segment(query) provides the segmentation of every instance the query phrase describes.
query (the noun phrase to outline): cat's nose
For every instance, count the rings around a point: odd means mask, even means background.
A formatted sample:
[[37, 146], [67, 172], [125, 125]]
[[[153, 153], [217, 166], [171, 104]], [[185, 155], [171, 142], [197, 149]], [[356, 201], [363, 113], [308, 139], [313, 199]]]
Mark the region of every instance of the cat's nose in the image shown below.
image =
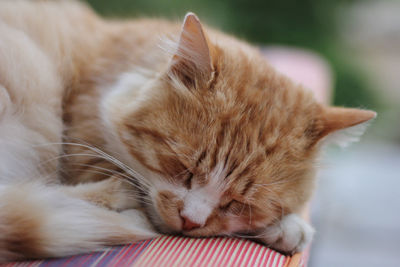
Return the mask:
[[201, 225], [195, 222], [193, 222], [193, 221], [186, 217], [181, 215], [181, 216], [183, 223], [183, 230], [187, 230], [187, 231], [197, 228], [199, 228]]

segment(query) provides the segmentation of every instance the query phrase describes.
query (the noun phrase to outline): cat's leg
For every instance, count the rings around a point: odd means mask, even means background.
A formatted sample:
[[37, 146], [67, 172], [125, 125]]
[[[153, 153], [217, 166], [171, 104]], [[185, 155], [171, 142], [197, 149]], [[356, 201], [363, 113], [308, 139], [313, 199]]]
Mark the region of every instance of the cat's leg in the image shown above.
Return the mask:
[[260, 241], [272, 248], [287, 254], [292, 254], [303, 250], [311, 241], [314, 233], [314, 229], [306, 222], [296, 214], [289, 214], [284, 217], [277, 223], [268, 227], [261, 233], [261, 237]]
[[115, 175], [107, 179], [100, 181], [75, 185], [68, 185], [60, 187], [60, 190], [73, 197], [81, 199], [94, 204], [98, 206], [117, 211], [121, 211], [131, 209], [136, 209], [140, 208], [140, 204], [138, 198], [139, 193], [135, 186], [133, 186], [118, 175]]
[[134, 211], [128, 211], [120, 213], [97, 206], [67, 194], [58, 186], [47, 186], [35, 183], [26, 183], [17, 185], [0, 185], [0, 262], [21, 259], [66, 256], [101, 249], [107, 246], [126, 243], [154, 237], [158, 235], [152, 228], [143, 215]]
[[139, 197], [138, 198], [139, 193], [136, 187], [132, 185], [121, 177], [117, 175], [115, 175], [107, 179], [100, 181], [75, 185], [69, 185], [59, 186], [58, 189], [70, 196], [76, 198], [89, 202], [100, 207], [120, 212], [124, 215], [131, 218], [132, 222], [137, 226], [142, 225], [142, 228], [151, 228], [151, 224], [144, 213], [141, 208]]

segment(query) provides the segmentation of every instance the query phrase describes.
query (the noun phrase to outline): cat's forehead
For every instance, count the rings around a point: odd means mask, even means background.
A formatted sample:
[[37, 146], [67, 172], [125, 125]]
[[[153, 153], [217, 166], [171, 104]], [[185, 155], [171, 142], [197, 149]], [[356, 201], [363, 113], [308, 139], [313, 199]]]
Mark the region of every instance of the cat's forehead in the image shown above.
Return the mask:
[[157, 102], [147, 106], [140, 112], [141, 116], [130, 116], [128, 122], [143, 137], [146, 132], [151, 133], [148, 137], [154, 141], [167, 144], [166, 149], [173, 149], [176, 155], [181, 155], [184, 161], [190, 159], [197, 162], [199, 158], [203, 158], [199, 165], [204, 165], [208, 168], [220, 161], [227, 161], [236, 160], [242, 162], [249, 162], [256, 161], [255, 165], [261, 165], [268, 161], [260, 159], [261, 155], [268, 158], [283, 153], [289, 154], [297, 153], [307, 147], [309, 140], [307, 136], [307, 130], [313, 120], [315, 106], [307, 94], [300, 90], [294, 90], [290, 88], [275, 89], [264, 89], [270, 92], [252, 88], [249, 93], [240, 92], [226, 93], [226, 91], [235, 91], [235, 88], [225, 88], [220, 91], [217, 87], [214, 91], [195, 94], [188, 92], [186, 96], [171, 90], [162, 97]]

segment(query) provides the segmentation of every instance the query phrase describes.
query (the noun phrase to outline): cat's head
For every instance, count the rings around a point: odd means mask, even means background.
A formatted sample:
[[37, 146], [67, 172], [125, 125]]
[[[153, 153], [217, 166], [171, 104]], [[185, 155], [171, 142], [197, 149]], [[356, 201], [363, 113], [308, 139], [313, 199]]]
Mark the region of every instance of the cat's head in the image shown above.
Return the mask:
[[188, 14], [184, 22], [177, 50], [171, 59], [169, 67], [155, 79], [143, 85], [139, 92], [125, 94], [119, 105], [122, 112], [114, 127], [117, 136], [132, 161], [132, 167], [141, 173], [148, 182], [143, 191], [143, 203], [149, 218], [161, 232], [178, 233], [194, 236], [203, 236], [229, 234], [240, 232], [254, 232], [280, 219], [283, 215], [298, 211], [310, 197], [313, 189], [315, 160], [322, 140], [333, 133], [365, 122], [375, 117], [375, 112], [352, 109], [326, 107], [318, 104], [310, 93], [273, 70], [255, 49], [232, 38], [213, 33], [209, 40], [195, 14]]

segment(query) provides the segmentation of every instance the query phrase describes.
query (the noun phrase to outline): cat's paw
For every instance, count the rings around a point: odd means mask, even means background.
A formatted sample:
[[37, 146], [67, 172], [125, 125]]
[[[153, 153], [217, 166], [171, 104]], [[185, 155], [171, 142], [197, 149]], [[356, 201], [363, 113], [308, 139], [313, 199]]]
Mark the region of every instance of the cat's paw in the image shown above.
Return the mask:
[[134, 209], [139, 207], [136, 197], [138, 194], [135, 188], [132, 186], [122, 178], [117, 176], [112, 177], [107, 179], [103, 181], [101, 181], [104, 195], [105, 202], [107, 207], [113, 210], [120, 211], [130, 209]]
[[105, 208], [116, 211], [120, 211], [124, 210], [137, 208], [140, 206], [136, 197], [138, 194], [135, 187], [131, 185], [122, 178], [118, 176], [114, 176], [107, 179], [101, 181], [90, 183], [79, 184], [74, 186], [63, 187], [64, 192], [68, 194], [96, 205]]
[[156, 232], [156, 231], [150, 222], [147, 217], [142, 211], [135, 209], [131, 209], [123, 211], [120, 214], [123, 216], [130, 228], [132, 228], [144, 234], [148, 235], [149, 238], [151, 238], [159, 236], [160, 234]]
[[139, 194], [136, 188], [124, 179], [116, 175], [107, 179], [102, 181], [104, 190], [103, 192], [107, 195], [108, 207], [113, 210], [120, 211], [139, 208], [140, 206], [137, 197]]
[[295, 214], [289, 214], [276, 224], [272, 225], [268, 227], [263, 231], [261, 241], [270, 247], [286, 254], [293, 254], [302, 251], [311, 241], [314, 233], [314, 229], [306, 222], [297, 215]]

